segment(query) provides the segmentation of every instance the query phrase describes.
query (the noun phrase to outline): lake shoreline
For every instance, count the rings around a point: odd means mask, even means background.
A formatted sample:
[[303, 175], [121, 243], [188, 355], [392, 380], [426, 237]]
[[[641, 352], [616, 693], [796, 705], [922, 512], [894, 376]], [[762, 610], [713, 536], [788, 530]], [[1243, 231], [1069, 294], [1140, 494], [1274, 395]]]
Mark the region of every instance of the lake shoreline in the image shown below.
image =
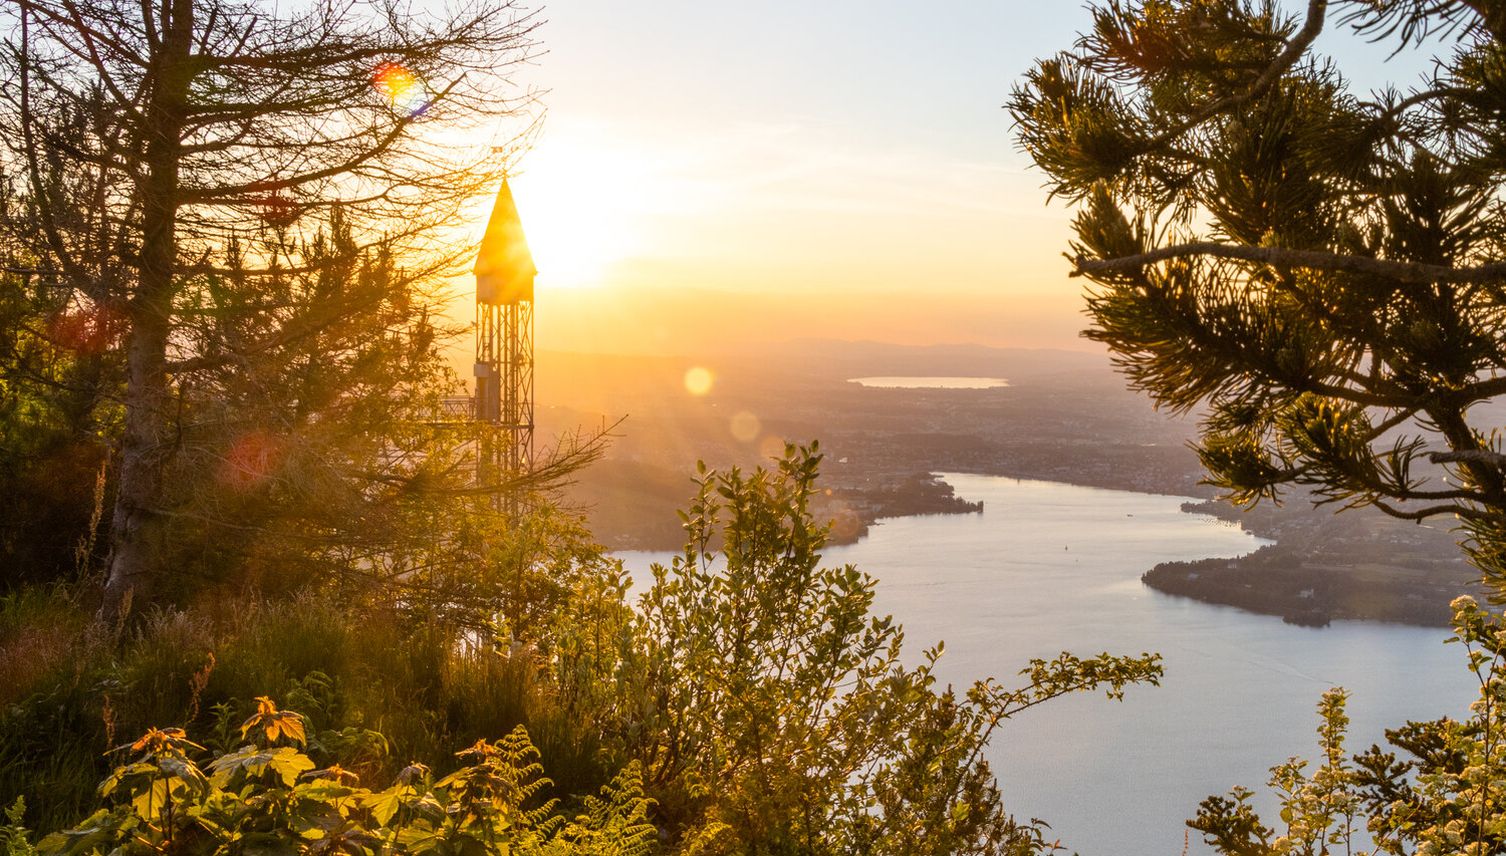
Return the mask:
[[[1487, 594], [1448, 536], [1411, 526], [1383, 526], [1381, 536], [1357, 537], [1348, 532], [1317, 539], [1299, 516], [1253, 515], [1223, 503], [1183, 503], [1185, 513], [1207, 515], [1236, 524], [1255, 535], [1274, 541], [1251, 554], [1233, 558], [1164, 562], [1143, 573], [1143, 584], [1165, 594], [1239, 608], [1253, 613], [1277, 616], [1290, 623], [1321, 628], [1338, 619], [1446, 629], [1451, 621], [1450, 603], [1461, 594], [1483, 597]], [[1381, 514], [1367, 509], [1349, 514]]]
[[[1182, 502], [1183, 513], [1211, 516], [1271, 542], [1244, 556], [1158, 563], [1139, 577], [1144, 585], [1162, 594], [1277, 617], [1290, 624], [1320, 629], [1339, 619], [1431, 628], [1449, 628], [1452, 614], [1448, 604], [1464, 593], [1483, 599], [1487, 594], [1450, 539], [1410, 524], [1401, 526], [1371, 509], [1352, 510], [1343, 522], [1356, 522], [1354, 515], [1372, 514], [1384, 521], [1385, 539], [1348, 539], [1339, 545], [1310, 531], [1333, 517], [1329, 511], [1297, 508], [1259, 513], [1212, 499], [1193, 497], [1199, 501]], [[1072, 486], [1165, 496], [1180, 496], [1170, 491], [1146, 490], [1114, 483], [1112, 479], [1043, 479]], [[1028, 478], [1009, 474], [958, 472], [959, 474]], [[944, 481], [951, 472], [939, 474]]]

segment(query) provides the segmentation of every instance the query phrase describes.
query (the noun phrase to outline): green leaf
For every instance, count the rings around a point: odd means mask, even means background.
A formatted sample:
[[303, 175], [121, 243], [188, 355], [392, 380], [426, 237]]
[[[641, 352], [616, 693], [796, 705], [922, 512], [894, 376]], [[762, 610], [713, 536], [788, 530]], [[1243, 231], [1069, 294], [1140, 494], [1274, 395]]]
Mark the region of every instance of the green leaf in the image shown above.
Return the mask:
[[371, 814], [373, 820], [380, 826], [386, 826], [396, 814], [402, 805], [401, 792], [397, 787], [378, 793], [370, 794], [362, 798], [361, 803]]
[[210, 765], [211, 775], [210, 782], [217, 788], [228, 788], [238, 774], [252, 778], [258, 778], [269, 769], [278, 775], [286, 786], [292, 786], [301, 774], [316, 767], [315, 763], [293, 747], [280, 747], [269, 749], [259, 749], [248, 744], [229, 754], [216, 759]]
[[273, 771], [280, 775], [286, 785], [290, 786], [294, 784], [302, 773], [314, 769], [316, 765], [311, 759], [291, 747], [280, 747], [273, 752], [269, 765]]

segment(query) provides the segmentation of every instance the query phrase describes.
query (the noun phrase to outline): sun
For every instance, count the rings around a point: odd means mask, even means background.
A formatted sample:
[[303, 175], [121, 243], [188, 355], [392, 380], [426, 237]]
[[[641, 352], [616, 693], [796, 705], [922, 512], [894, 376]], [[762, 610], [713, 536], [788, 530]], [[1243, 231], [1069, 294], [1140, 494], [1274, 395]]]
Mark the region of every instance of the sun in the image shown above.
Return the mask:
[[573, 134], [547, 135], [523, 160], [510, 182], [538, 272], [537, 285], [539, 289], [600, 287], [608, 282], [613, 266], [648, 251], [643, 213], [653, 207], [659, 189], [649, 175], [650, 166], [605, 139], [589, 140]]

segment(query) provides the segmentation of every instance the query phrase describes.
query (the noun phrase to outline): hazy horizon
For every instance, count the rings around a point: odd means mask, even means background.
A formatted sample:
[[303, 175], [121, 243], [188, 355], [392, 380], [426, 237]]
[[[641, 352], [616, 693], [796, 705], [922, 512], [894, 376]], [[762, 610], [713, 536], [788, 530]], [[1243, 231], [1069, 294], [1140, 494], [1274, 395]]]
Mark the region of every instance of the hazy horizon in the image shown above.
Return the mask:
[[[815, 5], [784, 1], [746, 8], [668, 0], [629, 7], [599, 0], [540, 7], [542, 53], [513, 82], [539, 89], [536, 132], [510, 180], [537, 267], [537, 341], [539, 348], [607, 353], [696, 353], [733, 339], [743, 346], [811, 336], [913, 344], [954, 343], [1097, 350], [1082, 338], [1082, 281], [1068, 278], [1069, 210], [1048, 202], [1042, 176], [1016, 148], [1003, 102], [1034, 60], [1069, 46], [1090, 23], [1087, 7], [1078, 4], [960, 3], [937, 8], [841, 0]], [[1320, 38], [1319, 49], [1338, 58], [1357, 91], [1415, 79], [1436, 45], [1396, 55], [1334, 27]], [[471, 282], [456, 281], [456, 320], [469, 321]], [[520, 132], [515, 123], [495, 129], [499, 143]], [[476, 202], [477, 237], [490, 199]], [[732, 319], [709, 331], [708, 317]]]

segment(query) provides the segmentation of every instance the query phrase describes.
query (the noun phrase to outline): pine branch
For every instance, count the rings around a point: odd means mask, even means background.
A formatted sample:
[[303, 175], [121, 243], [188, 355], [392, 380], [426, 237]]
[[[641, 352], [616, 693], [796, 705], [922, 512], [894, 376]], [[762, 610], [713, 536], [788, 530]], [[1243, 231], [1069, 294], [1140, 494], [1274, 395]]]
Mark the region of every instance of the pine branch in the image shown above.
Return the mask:
[[1433, 463], [1470, 462], [1486, 464], [1506, 470], [1506, 455], [1486, 449], [1471, 449], [1462, 451], [1433, 452], [1428, 455], [1429, 461]]
[[1432, 517], [1444, 515], [1453, 515], [1462, 519], [1488, 521], [1492, 519], [1492, 515], [1488, 512], [1473, 508], [1454, 504], [1447, 504], [1430, 506], [1411, 511], [1404, 511], [1379, 499], [1371, 499], [1370, 504], [1387, 515], [1402, 520], [1419, 521]]
[[1294, 66], [1323, 30], [1329, 0], [1309, 0], [1303, 26], [1282, 52], [1247, 89], [1221, 98], [1203, 106], [1190, 117], [1162, 133], [1140, 144], [1138, 151], [1142, 153], [1158, 150], [1215, 116], [1257, 99], [1271, 89], [1284, 73]]
[[1471, 267], [1458, 268], [1440, 265], [1347, 255], [1325, 251], [1224, 244], [1211, 241], [1200, 241], [1168, 246], [1132, 256], [1093, 260], [1080, 255], [1075, 259], [1073, 276], [1102, 274], [1130, 270], [1171, 259], [1202, 256], [1245, 261], [1266, 264], [1371, 275], [1414, 284], [1445, 283], [1488, 283], [1506, 280], [1506, 262], [1497, 262]]

